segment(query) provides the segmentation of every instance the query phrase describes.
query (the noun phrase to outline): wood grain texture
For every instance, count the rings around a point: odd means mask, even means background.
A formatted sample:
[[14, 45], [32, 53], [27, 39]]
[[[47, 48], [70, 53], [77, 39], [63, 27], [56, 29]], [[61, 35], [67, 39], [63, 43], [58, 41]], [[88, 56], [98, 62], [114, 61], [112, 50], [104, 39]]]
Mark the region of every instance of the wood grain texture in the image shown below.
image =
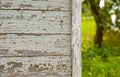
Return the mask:
[[54, 55], [53, 56], [59, 55], [57, 56], [65, 55], [69, 55], [71, 54], [70, 43], [71, 43], [70, 40], [70, 35], [28, 35], [24, 34], [26, 35], [22, 34], [1, 34], [0, 37], [0, 56], [44, 56], [48, 55], [46, 56], [52, 55], [50, 56]]
[[0, 33], [57, 33], [70, 34], [71, 30], [71, 14], [70, 12], [54, 11], [35, 11], [19, 10], [20, 11], [14, 10], [0, 10]]
[[70, 63], [71, 63], [70, 57], [66, 56], [41, 56], [39, 57], [0, 57], [0, 77], [72, 77], [70, 76], [71, 74], [71, 67]]
[[72, 77], [81, 77], [81, 41], [80, 32], [81, 26], [80, 28], [81, 24], [81, 0], [72, 0], [72, 52], [73, 50], [72, 57], [73, 60], [72, 63], [73, 61], [72, 66]]
[[71, 4], [70, 6], [71, 0], [0, 0], [0, 9], [18, 9], [16, 10], [21, 9], [26, 9], [41, 10], [58, 10], [56, 11], [65, 10], [70, 10], [71, 8]]
[[[79, 46], [78, 40], [77, 42], [72, 40], [73, 52], [73, 56], [71, 55], [72, 53], [71, 46], [72, 22], [76, 21], [77, 20], [72, 21], [72, 14], [71, 10], [72, 10], [71, 6], [72, 0], [0, 0], [0, 77], [77, 77], [79, 73], [78, 70], [79, 70], [78, 66], [78, 59], [79, 57], [80, 56], [76, 57], [76, 52], [75, 47]], [[75, 37], [80, 37], [78, 32], [77, 36], [73, 37], [73, 39], [78, 39]], [[75, 16], [77, 19], [77, 14], [80, 15], [77, 13]], [[75, 66], [76, 66], [75, 69], [71, 67]], [[73, 22], [73, 26], [76, 26], [75, 24]], [[74, 72], [76, 75], [72, 76]], [[75, 32], [75, 30], [80, 30], [76, 29], [72, 31]], [[76, 6], [76, 1], [74, 6]], [[72, 60], [73, 59], [73, 63], [72, 65]], [[77, 26], [77, 28], [79, 28], [78, 25]], [[77, 70], [76, 74], [75, 70]]]

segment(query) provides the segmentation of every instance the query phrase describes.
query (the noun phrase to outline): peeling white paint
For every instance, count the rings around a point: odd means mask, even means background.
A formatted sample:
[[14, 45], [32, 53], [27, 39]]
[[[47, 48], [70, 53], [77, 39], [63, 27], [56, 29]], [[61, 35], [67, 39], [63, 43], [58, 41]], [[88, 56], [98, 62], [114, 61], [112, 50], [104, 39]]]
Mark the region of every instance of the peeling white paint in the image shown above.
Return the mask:
[[72, 68], [71, 53], [72, 55], [71, 48], [71, 31], [72, 25], [71, 20], [72, 22], [71, 10], [72, 10], [71, 6], [72, 0], [0, 0], [0, 28], [0, 77], [71, 77], [72, 73]]
[[[29, 68], [33, 68], [31, 67], [36, 65], [40, 66], [36, 69], [41, 69], [41, 71], [42, 72], [38, 71], [40, 73], [44, 72], [45, 74], [45, 72], [48, 73], [50, 69], [52, 71], [50, 72], [55, 72], [59, 74], [60, 73], [61, 74], [65, 74], [66, 73], [70, 74], [71, 69], [70, 66], [71, 68], [70, 62], [71, 62], [69, 57], [59, 57], [55, 56], [57, 57], [51, 57], [53, 56], [49, 57], [51, 56], [47, 57], [26, 57], [22, 58], [20, 57], [6, 58], [2, 58], [0, 61], [0, 65], [5, 65], [5, 67], [3, 71], [3, 72], [7, 71], [5, 72], [9, 73], [8, 68], [12, 70], [10, 71], [15, 71], [12, 73], [18, 73], [20, 70], [20, 73], [25, 74], [30, 72], [29, 69]], [[8, 65], [9, 62], [22, 63], [22, 67], [18, 67], [16, 66], [17, 67], [13, 67], [14, 65], [14, 63], [9, 65]], [[61, 69], [56, 69], [59, 64], [62, 65], [62, 64], [68, 67], [64, 67], [67, 69], [62, 70], [64, 69], [62, 69], [63, 67], [59, 68]], [[46, 68], [49, 70], [42, 70], [42, 69]], [[51, 64], [53, 67], [48, 66]]]
[[71, 4], [71, 0], [0, 0], [1, 4], [1, 9], [27, 9], [42, 10], [70, 10], [71, 9], [70, 6], [71, 8], [70, 2]]

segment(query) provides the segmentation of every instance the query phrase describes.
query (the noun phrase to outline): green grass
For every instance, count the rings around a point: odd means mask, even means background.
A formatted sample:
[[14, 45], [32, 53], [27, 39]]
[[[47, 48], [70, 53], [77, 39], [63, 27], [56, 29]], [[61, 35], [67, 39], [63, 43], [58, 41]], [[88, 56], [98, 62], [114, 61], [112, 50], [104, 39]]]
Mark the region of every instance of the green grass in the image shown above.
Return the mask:
[[[95, 33], [96, 25], [94, 21], [93, 17], [88, 18], [84, 17], [82, 19], [82, 77], [120, 77], [120, 43], [117, 42], [120, 42], [118, 38], [116, 38], [116, 35], [109, 33], [105, 33], [104, 40], [104, 42], [102, 48], [98, 48], [93, 45], [93, 40]], [[117, 43], [119, 44], [116, 44]]]

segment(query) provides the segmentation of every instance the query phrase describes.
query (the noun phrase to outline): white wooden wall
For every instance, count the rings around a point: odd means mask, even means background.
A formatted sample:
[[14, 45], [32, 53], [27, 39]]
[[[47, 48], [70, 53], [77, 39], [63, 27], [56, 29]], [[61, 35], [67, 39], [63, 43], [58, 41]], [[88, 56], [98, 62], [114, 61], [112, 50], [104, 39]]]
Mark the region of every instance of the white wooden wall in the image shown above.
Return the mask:
[[[0, 77], [72, 77], [72, 72], [76, 72], [72, 69], [73, 64], [72, 63], [72, 56], [74, 49], [72, 52], [72, 37], [72, 0], [0, 0]], [[78, 75], [77, 76], [73, 76], [73, 77], [77, 77]], [[74, 41], [73, 44], [75, 44]]]

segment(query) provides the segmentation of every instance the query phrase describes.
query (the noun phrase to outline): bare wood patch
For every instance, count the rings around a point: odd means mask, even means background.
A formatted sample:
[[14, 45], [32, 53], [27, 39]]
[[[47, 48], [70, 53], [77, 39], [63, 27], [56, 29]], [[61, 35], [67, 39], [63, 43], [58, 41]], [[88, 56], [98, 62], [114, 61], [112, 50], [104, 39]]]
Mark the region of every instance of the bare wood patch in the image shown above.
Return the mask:
[[52, 56], [46, 57], [42, 56], [44, 57], [14, 57], [4, 58], [6, 57], [2, 58], [1, 56], [0, 61], [0, 76], [3, 77], [26, 77], [30, 76], [31, 77], [31, 76], [34, 77], [70, 77], [71, 73], [70, 57], [66, 56], [67, 57], [63, 56], [59, 56], [61, 57], [56, 56]]
[[70, 26], [71, 28], [71, 22], [70, 24], [71, 20], [70, 21], [71, 17], [70, 15], [72, 14], [69, 12], [65, 12], [59, 11], [61, 12], [55, 11], [48, 11], [44, 12], [40, 11], [31, 11], [19, 10], [21, 11], [13, 10], [0, 10], [0, 33], [70, 33], [71, 31]]

